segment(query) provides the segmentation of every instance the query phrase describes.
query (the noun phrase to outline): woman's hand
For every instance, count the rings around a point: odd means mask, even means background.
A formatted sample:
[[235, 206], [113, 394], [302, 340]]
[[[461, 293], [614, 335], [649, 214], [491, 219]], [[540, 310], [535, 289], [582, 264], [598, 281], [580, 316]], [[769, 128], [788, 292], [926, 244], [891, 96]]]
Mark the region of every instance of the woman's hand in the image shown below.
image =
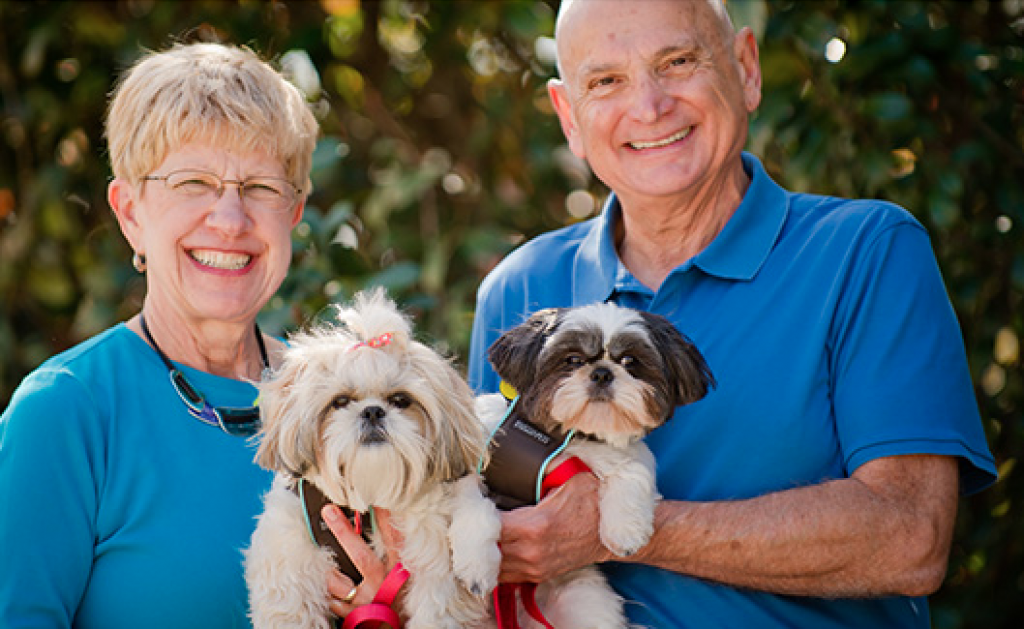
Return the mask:
[[398, 557], [401, 546], [401, 535], [392, 526], [389, 513], [383, 509], [375, 509], [375, 519], [387, 550], [387, 562], [380, 559], [373, 550], [355, 530], [353, 526], [336, 505], [326, 505], [322, 511], [324, 520], [355, 566], [363, 576], [363, 580], [357, 587], [352, 579], [335, 568], [326, 576], [329, 595], [329, 608], [337, 617], [344, 617], [358, 607], [371, 603], [388, 573], [399, 561]]

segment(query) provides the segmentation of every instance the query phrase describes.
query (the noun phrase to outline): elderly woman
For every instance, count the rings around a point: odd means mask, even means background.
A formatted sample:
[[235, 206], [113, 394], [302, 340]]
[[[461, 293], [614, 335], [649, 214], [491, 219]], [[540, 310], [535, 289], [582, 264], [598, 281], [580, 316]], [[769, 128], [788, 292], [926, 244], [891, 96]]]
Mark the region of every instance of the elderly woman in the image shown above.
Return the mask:
[[[235, 627], [248, 625], [241, 550], [247, 545], [272, 475], [254, 465], [251, 439], [258, 423], [254, 384], [273, 363], [282, 343], [261, 333], [255, 318], [283, 281], [291, 258], [290, 233], [302, 217], [318, 126], [299, 91], [250, 50], [213, 44], [193, 44], [146, 56], [125, 74], [110, 104], [106, 129], [113, 172], [107, 198], [134, 253], [135, 269], [145, 274], [147, 290], [140, 314], [47, 361], [22, 383], [0, 421], [0, 626], [133, 628]], [[325, 575], [334, 588], [349, 588], [334, 575]]]

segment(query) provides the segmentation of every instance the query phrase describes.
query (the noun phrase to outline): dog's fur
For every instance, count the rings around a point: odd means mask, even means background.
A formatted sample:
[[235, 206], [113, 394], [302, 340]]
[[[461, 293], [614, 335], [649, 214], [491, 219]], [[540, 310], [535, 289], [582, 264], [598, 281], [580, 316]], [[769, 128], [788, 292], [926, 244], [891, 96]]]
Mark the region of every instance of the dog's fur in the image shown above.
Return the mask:
[[[617, 556], [630, 556], [647, 543], [653, 532], [654, 509], [660, 496], [656, 490], [654, 457], [641, 438], [670, 418], [676, 407], [702, 399], [715, 382], [704, 359], [695, 346], [662, 317], [609, 304], [597, 304], [578, 308], [541, 310], [499, 338], [489, 349], [489, 358], [499, 376], [517, 390], [523, 416], [553, 436], [576, 434], [564, 454], [581, 458], [599, 478], [600, 536], [603, 544]], [[548, 621], [560, 629], [626, 627], [623, 604], [595, 567], [588, 567], [539, 586], [536, 596]], [[503, 419], [506, 404], [501, 395], [478, 397], [478, 413], [491, 431]]]
[[[388, 509], [403, 542], [399, 558], [411, 574], [402, 598], [409, 628], [461, 628], [478, 624], [488, 612], [489, 596], [496, 584], [500, 555], [497, 543], [501, 523], [494, 505], [484, 497], [476, 468], [487, 439], [474, 413], [471, 390], [444, 358], [412, 338], [410, 323], [380, 291], [355, 297], [354, 306], [338, 310], [343, 326], [322, 326], [291, 337], [280, 369], [260, 388], [263, 422], [256, 462], [278, 473], [246, 555], [246, 575], [255, 627], [329, 628], [332, 616], [328, 608], [327, 575], [334, 562], [332, 552], [312, 542], [299, 498], [291, 489], [299, 476], [315, 486], [334, 503], [362, 512], [374, 506]], [[378, 348], [364, 344], [390, 332], [390, 342]], [[375, 552], [385, 557], [379, 537], [374, 539]]]

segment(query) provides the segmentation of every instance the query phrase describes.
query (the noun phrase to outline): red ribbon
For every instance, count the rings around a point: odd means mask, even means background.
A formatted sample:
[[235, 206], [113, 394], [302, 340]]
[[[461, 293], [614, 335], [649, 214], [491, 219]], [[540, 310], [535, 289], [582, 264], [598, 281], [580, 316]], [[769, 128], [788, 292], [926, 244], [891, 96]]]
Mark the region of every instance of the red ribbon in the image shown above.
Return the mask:
[[[520, 629], [516, 606], [517, 592], [521, 599], [525, 610], [534, 620], [548, 629], [555, 629], [543, 615], [535, 599], [537, 583], [502, 583], [494, 590], [493, 598], [498, 629]], [[543, 479], [541, 489], [541, 500], [550, 492], [564, 484], [575, 475], [592, 471], [579, 457], [573, 457], [560, 464]]]
[[357, 608], [347, 615], [341, 629], [354, 629], [364, 625], [370, 629], [376, 629], [386, 624], [393, 629], [401, 629], [401, 621], [396, 611], [391, 607], [400, 589], [409, 578], [409, 571], [399, 562], [387, 575], [372, 602]]

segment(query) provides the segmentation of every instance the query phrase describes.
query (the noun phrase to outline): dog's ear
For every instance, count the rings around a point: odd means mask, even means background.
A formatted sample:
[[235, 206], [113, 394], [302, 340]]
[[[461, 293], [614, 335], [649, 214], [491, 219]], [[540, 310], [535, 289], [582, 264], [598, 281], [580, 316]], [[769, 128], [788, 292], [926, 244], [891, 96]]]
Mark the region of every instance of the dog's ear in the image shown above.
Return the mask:
[[555, 329], [565, 308], [550, 308], [538, 311], [528, 318], [525, 322], [506, 332], [491, 345], [488, 351], [488, 357], [497, 374], [519, 391], [527, 390], [535, 378], [537, 360], [545, 341]]
[[420, 342], [413, 342], [409, 347], [409, 359], [404, 365], [412, 379], [425, 382], [430, 394], [420, 394], [419, 399], [427, 416], [431, 447], [427, 476], [438, 482], [447, 482], [455, 480], [475, 470], [485, 449], [486, 435], [481, 421], [477, 418], [472, 390], [450, 361]]
[[716, 384], [714, 377], [702, 354], [692, 342], [664, 317], [648, 312], [640, 312], [651, 335], [652, 341], [663, 356], [668, 377], [675, 385], [675, 394], [677, 398], [673, 406], [685, 405], [703, 399]]
[[454, 480], [476, 470], [477, 465], [485, 452], [487, 436], [484, 432], [482, 424], [476, 415], [473, 394], [469, 386], [453, 367], [447, 364], [443, 375], [448, 381], [446, 389], [450, 394], [443, 397], [441, 402], [451, 430], [444, 445], [448, 454], [446, 466], [449, 469], [440, 471], [445, 480]]
[[284, 362], [271, 378], [260, 384], [260, 409], [262, 426], [256, 437], [259, 441], [255, 462], [266, 469], [288, 473], [297, 477], [304, 475], [315, 462], [315, 453], [313, 449], [313, 440], [307, 432], [315, 427], [317, 422], [303, 420], [302, 415], [308, 412], [309, 400], [298, 391], [300, 382], [307, 377], [305, 361], [286, 358]]

